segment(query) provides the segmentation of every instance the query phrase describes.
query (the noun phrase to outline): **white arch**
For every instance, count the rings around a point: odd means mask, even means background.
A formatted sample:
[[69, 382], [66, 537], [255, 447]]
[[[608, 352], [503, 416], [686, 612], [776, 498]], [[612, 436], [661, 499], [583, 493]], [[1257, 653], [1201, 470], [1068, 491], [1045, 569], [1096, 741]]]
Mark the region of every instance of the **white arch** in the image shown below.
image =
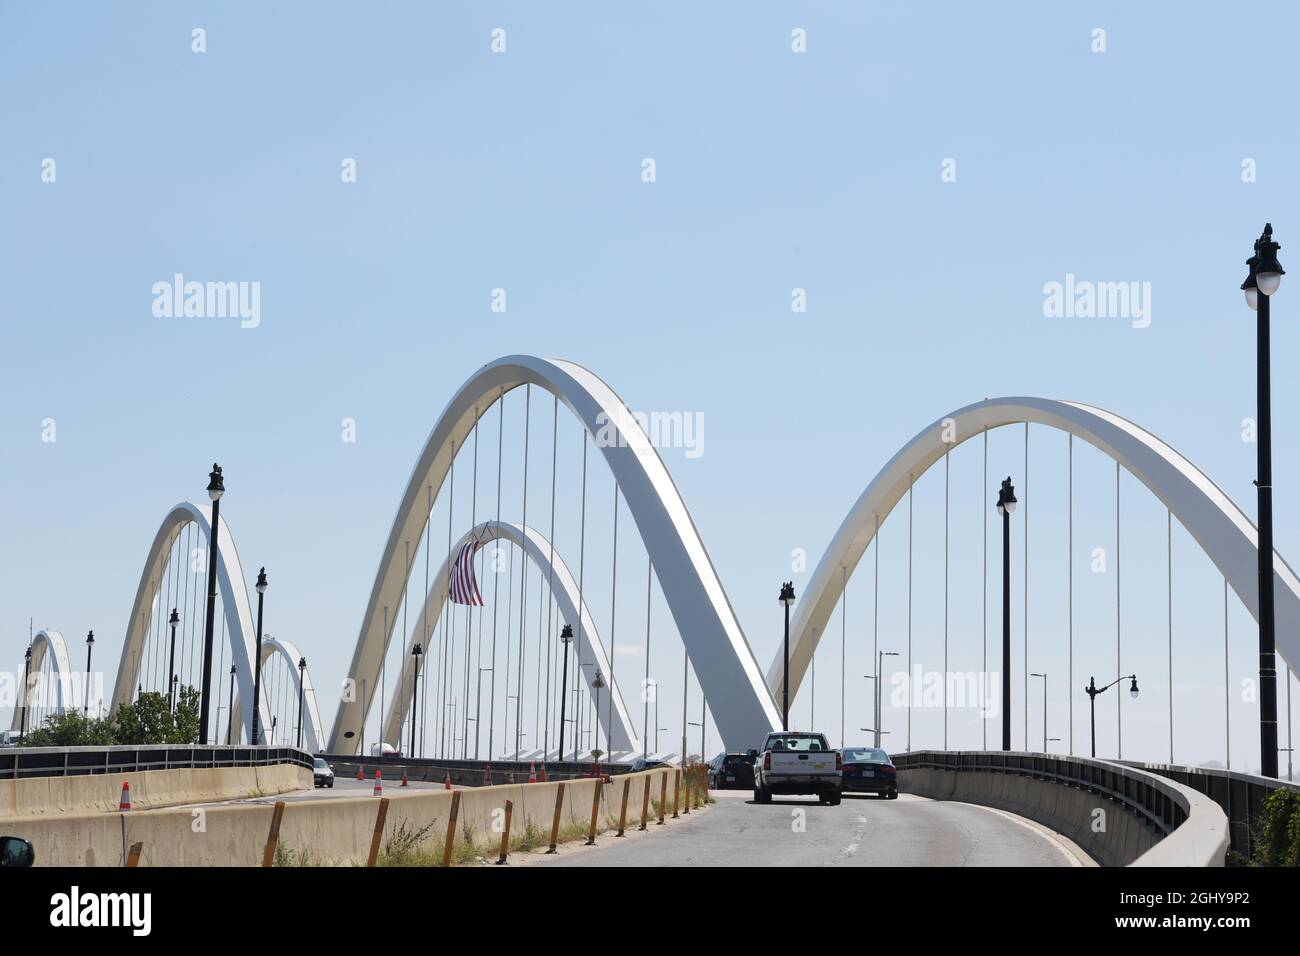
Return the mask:
[[[151, 545], [134, 601], [114, 687], [111, 709], [130, 702], [138, 680], [144, 640], [148, 632], [166, 561], [177, 537], [186, 524], [194, 522], [207, 542], [210, 536], [211, 505], [182, 502], [172, 508], [162, 522]], [[236, 668], [236, 684], [242, 701], [250, 701], [252, 696], [251, 660], [255, 634], [244, 577], [229, 525], [223, 515], [218, 540], [217, 578], [226, 615], [227, 632], [232, 662]], [[251, 725], [252, 707], [244, 702], [240, 710], [241, 718], [239, 742], [245, 739]], [[214, 683], [218, 676], [214, 665]]]
[[[596, 696], [592, 684], [598, 672], [608, 681], [609, 690], [603, 692], [597, 718], [612, 753], [628, 752], [635, 747], [635, 731], [616, 682], [610, 678], [611, 670], [597, 627], [569, 569], [558, 553], [553, 553], [549, 540], [536, 529], [505, 522], [487, 521], [470, 530], [455, 544], [430, 587], [420, 621], [437, 621], [447, 598], [447, 580], [450, 562], [466, 542], [473, 540], [479, 549], [492, 540], [506, 539], [523, 549], [528, 558], [548, 577], [557, 603], [560, 621], [573, 624], [584, 678], [590, 694]], [[417, 623], [407, 640], [397, 694], [393, 695], [384, 724], [386, 741], [396, 745], [400, 742], [401, 725], [408, 713], [413, 692], [414, 663], [411, 651], [414, 643], [423, 642], [421, 624]], [[614, 716], [612, 738], [608, 722], [607, 693], [613, 692]], [[582, 627], [577, 627], [579, 603], [582, 609]], [[421, 667], [422, 677], [427, 667]]]
[[453, 458], [453, 448], [460, 448], [480, 415], [509, 390], [529, 383], [552, 393], [584, 424], [614, 475], [662, 585], [665, 597], [711, 709], [719, 732], [729, 750], [754, 746], [764, 733], [779, 726], [778, 711], [693, 521], [660, 457], [621, 400], [598, 376], [574, 362], [511, 355], [484, 366], [462, 386], [440, 415], [413, 469], [384, 549], [361, 625], [350, 672], [360, 691], [341, 700], [330, 738], [330, 752], [356, 751], [374, 685], [398, 615], [391, 613], [387, 634], [383, 626], [384, 607], [395, 611], [400, 605], [407, 570], [403, 564], [404, 544], [417, 544], [427, 521], [426, 488], [439, 493]]
[[[55, 706], [60, 715], [76, 705], [75, 685], [65, 640], [60, 631], [43, 629], [34, 635], [30, 646], [32, 651], [29, 673], [29, 679], [41, 673], [47, 653], [50, 657], [55, 691]], [[22, 710], [27, 706], [27, 684], [20, 682], [18, 699], [12, 715], [11, 730], [21, 730]], [[24, 661], [24, 670], [28, 670]]]
[[[304, 669], [302, 683], [304, 708], [306, 712], [303, 731], [303, 748], [310, 753], [317, 753], [323, 750], [326, 742], [321, 723], [313, 681], [309, 667]], [[302, 656], [295, 644], [264, 633], [259, 664], [259, 670], [275, 654], [284, 659], [291, 675], [295, 701], [299, 691], [299, 679], [298, 662]], [[260, 736], [266, 737], [269, 710], [267, 689], [264, 683], [261, 689], [263, 703]], [[237, 710], [241, 709], [241, 699], [237, 690], [234, 703]]]
[[[1167, 444], [1136, 425], [1108, 411], [1079, 403], [1026, 397], [991, 399], [964, 407], [924, 428], [885, 465], [863, 492], [839, 528], [813, 574], [791, 621], [790, 674], [792, 695], [797, 692], [816, 645], [842, 593], [845, 578], [851, 574], [874, 536], [877, 516], [881, 525], [915, 479], [956, 445], [993, 428], [1020, 423], [1042, 424], [1077, 436], [1121, 464], [1165, 504], [1221, 572], [1253, 616], [1258, 612], [1257, 530], [1236, 504], [1198, 468]], [[1286, 662], [1300, 662], [1300, 579], [1275, 550], [1275, 590], [1278, 651]], [[767, 673], [767, 684], [776, 697], [782, 693], [782, 655], [779, 650]], [[945, 424], [956, 432], [945, 441]]]

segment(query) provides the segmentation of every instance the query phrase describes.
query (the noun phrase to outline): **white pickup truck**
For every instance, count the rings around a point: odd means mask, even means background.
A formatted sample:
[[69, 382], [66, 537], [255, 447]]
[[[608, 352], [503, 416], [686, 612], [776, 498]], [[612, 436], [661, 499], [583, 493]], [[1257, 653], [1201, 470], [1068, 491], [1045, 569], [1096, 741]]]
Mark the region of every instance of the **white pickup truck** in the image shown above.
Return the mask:
[[839, 752], [829, 748], [825, 736], [819, 733], [791, 732], [774, 732], [768, 734], [760, 750], [752, 751], [754, 759], [754, 802], [761, 804], [770, 803], [773, 794], [816, 794], [822, 804], [837, 805], [841, 802], [842, 758]]

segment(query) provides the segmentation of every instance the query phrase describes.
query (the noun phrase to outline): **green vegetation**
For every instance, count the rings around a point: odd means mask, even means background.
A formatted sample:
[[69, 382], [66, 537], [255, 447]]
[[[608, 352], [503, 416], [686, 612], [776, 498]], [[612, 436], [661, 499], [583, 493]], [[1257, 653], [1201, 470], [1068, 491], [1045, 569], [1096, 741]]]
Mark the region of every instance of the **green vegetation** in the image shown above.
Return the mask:
[[169, 709], [167, 696], [157, 692], [144, 692], [132, 703], [122, 705], [109, 717], [87, 717], [76, 711], [47, 717], [40, 726], [28, 732], [20, 744], [26, 747], [47, 747], [170, 744], [192, 744], [198, 741], [199, 717], [199, 692], [189, 685], [179, 690], [177, 706], [174, 713]]
[[1263, 867], [1300, 867], [1300, 794], [1289, 788], [1282, 787], [1275, 790], [1265, 799], [1255, 825], [1251, 865]]

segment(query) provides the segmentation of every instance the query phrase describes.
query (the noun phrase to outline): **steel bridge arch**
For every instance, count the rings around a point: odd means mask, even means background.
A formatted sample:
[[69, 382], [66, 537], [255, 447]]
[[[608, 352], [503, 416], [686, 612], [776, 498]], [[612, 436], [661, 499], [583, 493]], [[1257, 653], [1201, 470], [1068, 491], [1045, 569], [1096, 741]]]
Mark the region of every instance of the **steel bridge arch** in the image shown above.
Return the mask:
[[[29, 677], [41, 673], [47, 654], [50, 658], [55, 690], [55, 706], [59, 713], [66, 713], [69, 708], [75, 706], [75, 693], [70, 660], [65, 640], [59, 630], [42, 629], [33, 636], [31, 644], [32, 653]], [[28, 688], [25, 682], [20, 682], [19, 692], [11, 720], [11, 730], [21, 730], [22, 710], [27, 707]], [[86, 694], [90, 693], [87, 685]]]
[[[144, 643], [165, 563], [181, 530], [192, 521], [199, 529], [205, 542], [210, 542], [211, 505], [185, 501], [174, 506], [162, 521], [150, 547], [134, 600], [120, 659], [112, 697], [111, 710], [130, 702], [138, 679]], [[227, 635], [232, 662], [236, 668], [236, 685], [241, 702], [240, 735], [236, 742], [246, 738], [252, 719], [252, 677], [251, 662], [255, 637], [245, 580], [228, 521], [223, 517], [218, 542], [217, 577], [226, 617]]]
[[[606, 698], [597, 709], [597, 719], [613, 753], [628, 752], [635, 747], [636, 735], [622, 696], [613, 678], [597, 627], [568, 566], [540, 530], [507, 522], [487, 521], [476, 526], [457, 541], [430, 586], [423, 609], [424, 616], [416, 619], [436, 621], [447, 599], [449, 566], [466, 542], [475, 541], [479, 550], [491, 541], [506, 540], [520, 547], [529, 559], [548, 577], [561, 620], [574, 626], [575, 638], [581, 641], [577, 650], [582, 667], [583, 676], [589, 692], [595, 697], [591, 685], [598, 671], [608, 680], [608, 690], [613, 693], [613, 721], [612, 736]], [[384, 724], [384, 742], [400, 745], [401, 725], [409, 711], [414, 691], [413, 683], [414, 663], [411, 651], [415, 643], [425, 641], [421, 636], [422, 625], [417, 623], [407, 640], [399, 683], [400, 692], [392, 697]], [[581, 609], [582, 627], [577, 626], [579, 605]]]
[[[291, 677], [295, 699], [301, 690], [304, 706], [303, 748], [312, 753], [322, 752], [327, 742], [321, 721], [310, 668], [304, 668], [301, 682], [299, 678], [298, 661], [303, 657], [295, 643], [264, 633], [259, 664], [259, 671], [272, 656], [278, 655], [286, 661]], [[263, 681], [262, 694], [263, 702], [261, 724], [261, 736], [265, 736], [268, 724], [267, 689]], [[236, 690], [234, 705], [237, 711], [242, 710], [240, 693]]]
[[[911, 484], [955, 446], [994, 428], [1016, 424], [1040, 424], [1071, 434], [1095, 447], [1133, 474], [1170, 510], [1224, 576], [1254, 618], [1258, 613], [1257, 528], [1224, 491], [1187, 459], [1150, 432], [1111, 412], [1083, 403], [1027, 397], [988, 399], [963, 407], [927, 426], [902, 448], [868, 484], [840, 526], [814, 572], [791, 620], [790, 677], [792, 698], [797, 691], [844, 586], [875, 535], [875, 531], [906, 493]], [[1276, 549], [1274, 579], [1278, 653], [1293, 666], [1300, 661], [1300, 580]], [[782, 654], [779, 650], [767, 672], [767, 686], [777, 700], [782, 692]]]
[[[424, 497], [427, 487], [436, 496], [441, 489], [455, 455], [483, 412], [512, 389], [530, 384], [550, 392], [577, 417], [594, 438], [625, 500], [661, 584], [668, 605], [706, 697], [714, 703], [714, 722], [728, 749], [753, 747], [764, 733], [779, 726], [779, 714], [764, 678], [692, 519], [661, 458], [618, 395], [594, 373], [571, 361], [518, 355], [501, 358], [482, 367], [464, 383], [439, 416], [412, 471], [387, 539], [359, 631], [349, 674], [354, 681], [374, 686], [398, 616], [392, 613], [387, 630], [383, 624], [383, 608], [398, 609], [407, 577], [402, 557], [403, 543], [418, 542], [428, 518]], [[348, 694], [341, 700], [331, 732], [330, 752], [356, 752], [372, 694]]]

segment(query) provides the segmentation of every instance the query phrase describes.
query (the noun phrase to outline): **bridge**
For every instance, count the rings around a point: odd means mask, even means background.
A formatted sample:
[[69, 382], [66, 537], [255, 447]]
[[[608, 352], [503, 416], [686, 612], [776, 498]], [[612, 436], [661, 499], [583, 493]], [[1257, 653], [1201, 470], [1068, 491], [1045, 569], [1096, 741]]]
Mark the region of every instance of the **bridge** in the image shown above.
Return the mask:
[[[214, 504], [183, 501], [168, 510], [150, 542], [126, 625], [108, 711], [153, 691], [170, 698], [174, 685], [197, 686], [204, 671], [205, 594], [214, 613], [209, 746], [293, 747], [368, 766], [464, 767], [603, 764], [605, 773], [625, 771], [634, 758], [689, 759], [692, 726], [700, 731], [697, 759], [709, 759], [709, 727], [726, 751], [746, 751], [804, 706], [837, 747], [889, 736], [907, 798], [887, 810], [938, 828], [959, 803], [989, 807], [987, 845], [1006, 845], [1004, 829], [1028, 818], [1041, 831], [1025, 852], [1037, 861], [1221, 863], [1230, 842], [1248, 852], [1248, 821], [1270, 783], [1238, 811], [1194, 771], [1176, 771], [1176, 672], [1204, 656], [1202, 636], [1175, 641], [1174, 525], [1223, 582], [1226, 655], [1229, 591], [1252, 619], [1258, 615], [1256, 529], [1240, 507], [1202, 471], [1154, 434], [1110, 411], [1077, 402], [1025, 397], [984, 399], [925, 424], [866, 484], [795, 598], [787, 645], [762, 667], [660, 450], [662, 436], [595, 373], [571, 361], [515, 355], [484, 365], [453, 393], [416, 455], [363, 606], [331, 725], [323, 723], [308, 662], [316, 636], [261, 629], [261, 595], [254, 601], [226, 511], [213, 542]], [[1075, 448], [1114, 465], [1113, 668], [1078, 660], [1102, 638], [1092, 624], [1076, 648]], [[1084, 676], [1128, 681], [1134, 655], [1162, 652], [1164, 667], [1141, 673], [1142, 693], [1167, 699], [1168, 752], [1141, 753], [1145, 766], [1122, 764], [1125, 693], [1115, 691], [1114, 719], [1101, 738], [1102, 760], [1085, 757], [1074, 726]], [[1126, 629], [1121, 605], [1120, 491], [1126, 474], [1165, 512], [1167, 634], [1154, 639], [1148, 618]], [[1009, 669], [988, 642], [992, 479], [1020, 463], [1021, 639]], [[942, 636], [939, 690], [933, 701], [920, 692], [921, 634], [915, 626], [914, 500], [919, 485], [942, 477]], [[81, 681], [60, 631], [35, 633], [12, 727], [28, 731], [46, 714], [91, 707], [91, 680]], [[1068, 594], [1066, 613], [1031, 628], [1029, 516], [1064, 489], [1061, 534]], [[1284, 752], [1290, 777], [1292, 666], [1300, 653], [1300, 581], [1280, 553], [1273, 558], [1279, 653], [1286, 666]], [[984, 533], [979, 572], [950, 587], [950, 527], [978, 503]], [[881, 531], [906, 541], [884, 564], [906, 580], [906, 627], [880, 628]], [[660, 748], [659, 688], [668, 683], [666, 639], [681, 649], [682, 709], [668, 746]], [[1063, 436], [1053, 492], [1029, 483], [1030, 430]], [[1064, 657], [1067, 728], [1056, 752], [1049, 752], [1048, 672], [1036, 661]], [[1062, 792], [1072, 793], [1071, 820], [1104, 803], [1123, 808], [1124, 833], [1099, 842], [1069, 824]], [[838, 722], [818, 715], [815, 695], [817, 651], [839, 651]], [[988, 749], [988, 725], [1014, 715], [1022, 746], [1008, 758]], [[982, 627], [950, 614], [952, 594], [982, 581]], [[980, 482], [959, 510], [951, 509], [951, 474], [962, 455]], [[959, 698], [954, 657], [970, 660], [979, 649], [973, 701]], [[872, 683], [867, 697], [848, 686], [849, 635]], [[1030, 734], [1031, 678], [1042, 679], [1042, 748]], [[886, 701], [884, 655], [897, 657], [899, 698]], [[1002, 625], [1011, 633], [1010, 563], [991, 582], [1006, 589]], [[848, 600], [856, 581], [872, 611], [851, 620]], [[1233, 675], [1225, 665], [1224, 717], [1231, 715]], [[699, 687], [699, 721], [690, 720], [690, 677]], [[1023, 432], [1023, 460], [1004, 439]], [[871, 727], [849, 725], [849, 708]]]

